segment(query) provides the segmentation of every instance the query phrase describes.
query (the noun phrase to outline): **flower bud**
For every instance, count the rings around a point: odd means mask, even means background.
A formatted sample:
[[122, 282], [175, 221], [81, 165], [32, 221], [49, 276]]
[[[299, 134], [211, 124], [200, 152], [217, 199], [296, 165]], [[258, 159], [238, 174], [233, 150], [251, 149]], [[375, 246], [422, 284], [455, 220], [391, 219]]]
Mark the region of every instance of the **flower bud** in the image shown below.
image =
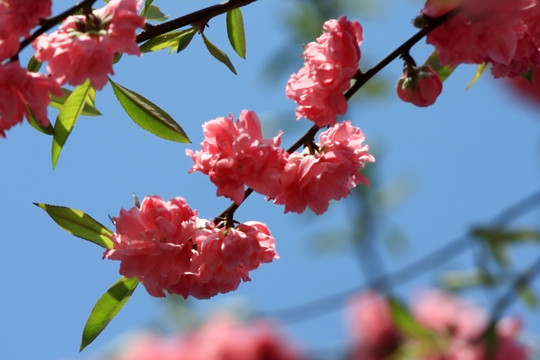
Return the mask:
[[433, 104], [441, 92], [442, 90], [442, 82], [438, 74], [428, 65], [425, 65], [419, 68], [415, 67], [407, 69], [397, 82], [397, 93], [400, 99], [406, 102], [409, 102], [417, 106], [425, 107]]

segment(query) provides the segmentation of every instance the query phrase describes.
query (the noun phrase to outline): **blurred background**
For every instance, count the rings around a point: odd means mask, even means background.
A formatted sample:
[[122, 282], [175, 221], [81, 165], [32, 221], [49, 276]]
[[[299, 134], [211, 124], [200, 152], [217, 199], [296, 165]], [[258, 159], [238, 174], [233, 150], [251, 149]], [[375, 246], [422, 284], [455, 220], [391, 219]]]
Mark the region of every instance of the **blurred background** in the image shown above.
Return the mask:
[[[486, 242], [468, 236], [476, 226], [489, 226], [504, 210], [540, 191], [539, 101], [518, 92], [508, 80], [494, 80], [487, 71], [469, 90], [465, 89], [477, 70], [474, 66], [460, 66], [444, 84], [443, 93], [432, 107], [420, 109], [398, 100], [394, 87], [404, 64], [395, 60], [353, 97], [346, 118], [362, 128], [376, 161], [365, 169], [372, 186], [356, 190], [350, 198], [332, 203], [327, 214], [283, 214], [283, 207], [266, 202], [263, 197], [254, 194], [235, 212], [237, 221], [257, 220], [267, 223], [274, 236], [280, 259], [251, 273], [252, 282], [242, 283], [237, 291], [206, 300], [183, 300], [174, 296], [164, 299], [152, 298], [141, 286], [114, 320], [90, 347], [78, 353], [83, 326], [96, 300], [119, 278], [117, 262], [101, 259], [103, 250], [60, 229], [33, 201], [68, 206], [82, 210], [113, 229], [108, 217], [133, 206], [132, 196], [158, 195], [165, 199], [181, 195], [204, 218], [213, 218], [229, 205], [229, 200], [215, 197], [215, 188], [204, 175], [186, 173], [192, 165], [184, 150], [200, 148], [202, 122], [232, 113], [236, 118], [242, 109], [255, 110], [263, 121], [265, 138], [285, 130], [282, 145], [287, 148], [312, 125], [307, 120], [294, 121], [295, 104], [286, 98], [284, 91], [288, 77], [302, 66], [302, 46], [320, 35], [323, 21], [343, 15], [361, 22], [364, 30], [361, 70], [369, 69], [417, 31], [411, 24], [424, 2], [415, 0], [388, 1], [260, 0], [242, 9], [247, 37], [247, 61], [237, 57], [227, 41], [224, 15], [211, 20], [204, 34], [229, 55], [239, 75], [235, 75], [209, 55], [199, 35], [182, 53], [169, 55], [165, 51], [145, 54], [140, 58], [126, 55], [115, 67], [114, 81], [147, 97], [168, 112], [186, 131], [193, 144], [170, 143], [142, 130], [127, 117], [108, 86], [97, 94], [96, 106], [104, 116], [80, 118], [67, 142], [54, 171], [51, 166], [51, 138], [37, 132], [25, 123], [10, 130], [0, 144], [0, 360], [109, 358], [127, 338], [147, 328], [168, 333], [191, 327], [215, 312], [233, 312], [237, 317], [269, 316], [282, 325], [286, 335], [322, 359], [340, 358], [346, 350], [348, 340], [345, 309], [349, 298], [370, 280], [395, 271], [449, 243], [445, 255], [423, 265], [411, 275], [399, 278], [385, 277], [376, 284], [408, 301], [420, 290], [436, 286], [448, 286], [487, 309], [507, 290], [511, 280], [537, 258], [538, 244], [528, 239], [508, 245], [510, 266], [494, 261]], [[540, 324], [535, 298], [529, 296], [529, 305], [518, 300], [506, 309], [506, 314], [522, 318], [524, 342], [538, 343]], [[215, 3], [207, 0], [155, 1], [164, 13], [174, 18]], [[505, 225], [517, 229], [538, 229], [540, 210], [532, 205]], [[421, 64], [433, 50], [422, 42], [410, 54]], [[66, 1], [55, 1], [54, 14], [72, 5]], [[540, 291], [539, 281], [531, 282], [532, 294]]]

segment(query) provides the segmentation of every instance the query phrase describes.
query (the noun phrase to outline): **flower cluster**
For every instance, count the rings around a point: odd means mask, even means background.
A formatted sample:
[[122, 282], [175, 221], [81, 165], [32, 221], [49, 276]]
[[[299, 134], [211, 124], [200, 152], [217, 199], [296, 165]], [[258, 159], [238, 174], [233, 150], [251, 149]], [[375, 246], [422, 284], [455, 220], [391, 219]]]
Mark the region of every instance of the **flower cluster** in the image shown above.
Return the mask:
[[520, 329], [519, 321], [510, 318], [501, 320], [497, 325], [495, 332], [496, 339], [494, 357], [490, 357], [490, 343], [484, 336], [489, 326], [489, 319], [486, 313], [472, 304], [441, 291], [432, 290], [423, 294], [413, 305], [412, 315], [416, 324], [416, 330], [407, 332], [397, 326], [394, 322], [388, 301], [384, 296], [371, 292], [358, 295], [352, 300], [349, 315], [352, 337], [355, 346], [353, 359], [380, 360], [385, 359], [398, 352], [413, 358], [422, 360], [441, 359], [466, 360], [484, 360], [488, 358], [498, 360], [526, 360], [528, 351], [516, 341], [516, 337]]
[[39, 20], [50, 15], [51, 1], [33, 1], [29, 0], [19, 1], [10, 0], [0, 2], [0, 136], [5, 138], [5, 130], [9, 129], [16, 124], [21, 122], [24, 116], [29, 119], [33, 116], [40, 125], [47, 126], [49, 122], [47, 115], [47, 107], [50, 101], [50, 93], [57, 95], [61, 94], [59, 85], [44, 75], [30, 72], [19, 65], [18, 61], [7, 61], [11, 58], [15, 58], [19, 50], [19, 39], [28, 37], [31, 29], [38, 24]]
[[120, 273], [129, 278], [138, 278], [152, 296], [165, 297], [164, 291], [186, 297], [207, 298], [237, 289], [241, 281], [249, 281], [248, 272], [255, 269], [262, 263], [269, 262], [278, 257], [275, 251], [274, 240], [265, 224], [254, 222], [248, 222], [229, 229], [216, 226], [213, 222], [199, 219], [196, 212], [190, 208], [183, 198], [179, 197], [166, 201], [157, 196], [148, 196], [142, 201], [140, 208], [134, 207], [129, 210], [121, 210], [119, 217], [115, 218], [116, 232], [112, 238], [114, 248], [105, 251], [104, 258], [121, 261]]
[[366, 162], [374, 162], [374, 157], [368, 153], [368, 146], [363, 144], [365, 138], [363, 133], [360, 129], [353, 126], [349, 121], [337, 124], [320, 134], [318, 143], [314, 144], [314, 149], [307, 147], [300, 153], [290, 154], [287, 164], [281, 177], [281, 193], [273, 199], [275, 204], [285, 204], [285, 212], [292, 211], [301, 213], [308, 207], [317, 214], [321, 214], [327, 210], [330, 200], [338, 200], [349, 195], [352, 188], [359, 184], [368, 185], [368, 180], [361, 174], [360, 170]]
[[314, 42], [309, 43], [304, 50], [305, 65], [296, 73], [291, 76], [287, 84], [286, 91], [287, 97], [296, 101], [298, 105], [296, 112], [296, 118], [306, 117], [320, 127], [335, 125], [338, 115], [343, 115], [347, 110], [347, 102], [343, 93], [350, 88], [352, 78], [357, 73], [361, 54], [359, 47], [363, 38], [362, 26], [356, 21], [348, 21], [346, 17], [341, 17], [337, 20], [333, 19], [323, 23], [323, 34]]
[[307, 359], [306, 355], [294, 343], [287, 339], [278, 332], [275, 324], [268, 321], [257, 320], [242, 324], [226, 316], [219, 316], [209, 320], [198, 329], [185, 335], [167, 337], [151, 334], [142, 335], [128, 347], [119, 352], [117, 356], [113, 357], [114, 360], [168, 360], [187, 359], [194, 360], [229, 359], [256, 360], [266, 359], [279, 360], [300, 360]]
[[496, 77], [510, 76], [514, 77], [527, 72], [531, 66], [540, 66], [540, 6], [536, 0], [427, 0], [422, 14], [429, 17], [437, 17], [459, 6], [461, 11], [455, 16], [428, 34], [427, 42], [434, 45], [441, 61], [445, 65], [456, 66], [462, 63], [470, 63], [475, 64], [488, 63], [492, 65], [492, 74]]
[[138, 15], [137, 11], [140, 7], [142, 0], [112, 0], [104, 7], [80, 16], [72, 16], [65, 19], [58, 30], [50, 35], [44, 34], [38, 37], [32, 44], [36, 51], [35, 58], [40, 62], [48, 61], [49, 76], [42, 74], [28, 71], [16, 61], [20, 46], [18, 41], [29, 38], [31, 30], [51, 14], [51, 0], [38, 1], [28, 0], [0, 0], [0, 136], [5, 138], [5, 130], [22, 121], [23, 117], [34, 118], [38, 124], [44, 127], [48, 126], [47, 107], [50, 102], [50, 95], [62, 96], [60, 86], [66, 82], [72, 85], [80, 85], [89, 78], [96, 89], [100, 89], [107, 83], [107, 74], [113, 74], [112, 66], [116, 53], [140, 54], [135, 38], [135, 30], [144, 26], [144, 17]]
[[185, 151], [195, 163], [190, 172], [199, 171], [209, 175], [210, 179], [218, 188], [217, 194], [227, 196], [238, 204], [243, 201], [245, 185], [277, 203], [285, 205], [285, 212], [293, 211], [300, 214], [308, 207], [317, 214], [321, 214], [327, 210], [330, 200], [338, 200], [350, 194], [352, 188], [359, 184], [367, 185], [368, 181], [360, 172], [366, 162], [374, 162], [374, 157], [368, 153], [368, 146], [363, 143], [365, 137], [361, 130], [355, 127], [348, 121], [336, 124], [320, 135], [318, 143], [307, 147], [300, 153], [289, 154], [278, 146], [280, 134], [270, 140], [263, 140], [260, 129], [260, 122], [255, 113], [243, 110], [236, 124], [231, 117], [211, 120], [203, 125], [205, 139], [201, 144], [202, 150], [194, 153], [190, 150]]
[[287, 153], [279, 147], [281, 134], [279, 134], [272, 139], [263, 140], [262, 136], [260, 120], [253, 111], [243, 110], [240, 114], [239, 119], [235, 122], [232, 115], [215, 119], [203, 124], [205, 139], [201, 144], [202, 150], [194, 153], [189, 149], [185, 152], [195, 163], [190, 172], [199, 171], [209, 176], [210, 180], [218, 187], [217, 195], [227, 197], [233, 200], [236, 204], [240, 204], [244, 198], [245, 185], [262, 194], [272, 197], [279, 193], [279, 177], [286, 162]]
[[107, 83], [107, 76], [114, 73], [112, 66], [117, 53], [140, 55], [140, 51], [135, 40], [135, 32], [137, 28], [143, 27], [145, 22], [144, 17], [138, 15], [137, 10], [141, 7], [142, 0], [112, 0], [102, 8], [85, 15], [71, 16], [65, 19], [57, 31], [48, 35], [44, 34], [33, 42], [36, 59], [42, 62], [48, 61], [47, 68], [53, 78], [62, 84], [80, 85], [89, 78], [93, 87], [99, 90]]

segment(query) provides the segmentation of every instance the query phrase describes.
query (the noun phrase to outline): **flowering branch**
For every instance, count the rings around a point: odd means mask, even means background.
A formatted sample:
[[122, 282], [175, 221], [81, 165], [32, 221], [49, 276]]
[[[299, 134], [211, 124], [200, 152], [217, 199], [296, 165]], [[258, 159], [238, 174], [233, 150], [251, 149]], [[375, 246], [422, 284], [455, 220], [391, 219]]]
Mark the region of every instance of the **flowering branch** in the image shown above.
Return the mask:
[[185, 26], [196, 23], [206, 22], [210, 19], [236, 8], [242, 7], [258, 0], [229, 0], [222, 3], [205, 8], [158, 25], [151, 25], [147, 24], [145, 30], [137, 36], [137, 42], [140, 43], [160, 35]]
[[[457, 7], [438, 17], [432, 18], [425, 16], [425, 24], [419, 32], [414, 35], [397, 48], [385, 58], [371, 69], [364, 73], [358, 70], [354, 78], [356, 81], [352, 87], [343, 95], [347, 101], [370, 79], [399, 56], [407, 55], [412, 47], [425, 36], [439, 26], [453, 17], [461, 11], [461, 7]], [[297, 150], [302, 146], [306, 146], [313, 143], [314, 137], [321, 128], [318, 124], [315, 124], [299, 139], [286, 151], [290, 154]], [[226, 223], [231, 223], [234, 213], [247, 197], [254, 191], [249, 188], [245, 192], [243, 200], [239, 203], [233, 203], [219, 215], [216, 219], [226, 219]], [[190, 22], [184, 21], [181, 26], [204, 19], [203, 17], [190, 15], [185, 16], [194, 19]], [[207, 8], [196, 13], [204, 12], [202, 13], [210, 12]], [[174, 22], [185, 17], [174, 20]], [[169, 31], [173, 29], [168, 27]]]

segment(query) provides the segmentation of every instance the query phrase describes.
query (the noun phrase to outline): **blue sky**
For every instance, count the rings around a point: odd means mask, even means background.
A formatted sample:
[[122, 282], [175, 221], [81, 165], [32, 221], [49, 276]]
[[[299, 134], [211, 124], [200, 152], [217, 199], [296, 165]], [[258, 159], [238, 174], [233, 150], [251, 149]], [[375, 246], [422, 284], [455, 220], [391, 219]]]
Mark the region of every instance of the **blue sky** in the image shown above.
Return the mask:
[[[125, 56], [115, 68], [115, 81], [142, 94], [165, 109], [182, 125], [194, 144], [186, 145], [164, 141], [140, 129], [125, 115], [108, 86], [98, 94], [96, 102], [104, 116], [80, 119], [68, 140], [55, 171], [50, 166], [51, 139], [36, 132], [26, 123], [9, 131], [0, 144], [0, 358], [12, 360], [41, 359], [84, 359], [106, 351], [120, 336], [155, 323], [165, 312], [164, 300], [150, 297], [141, 286], [109, 327], [82, 354], [78, 354], [81, 330], [92, 307], [101, 294], [118, 279], [118, 262], [102, 260], [102, 250], [61, 230], [46, 214], [31, 203], [41, 202], [78, 208], [109, 225], [108, 215], [116, 216], [121, 208], [132, 207], [131, 192], [141, 196], [157, 194], [166, 199], [181, 195], [205, 218], [212, 218], [230, 204], [227, 200], [215, 197], [215, 188], [203, 174], [186, 174], [192, 163], [184, 154], [186, 148], [197, 149], [202, 139], [201, 123], [219, 116], [238, 115], [242, 109], [255, 110], [264, 121], [265, 135], [270, 138], [278, 132], [277, 118], [290, 118], [282, 144], [287, 147], [312, 124], [294, 121], [294, 104], [284, 96], [287, 73], [271, 82], [261, 74], [272, 54], [287, 42], [287, 31], [279, 20], [288, 8], [285, 1], [259, 1], [243, 9], [249, 46], [246, 62], [233, 54], [224, 35], [224, 17], [212, 20], [205, 34], [230, 55], [239, 75], [235, 76], [209, 55], [197, 36], [187, 50], [177, 55], [146, 54], [141, 58]], [[404, 202], [384, 213], [384, 231], [398, 230], [407, 238], [407, 251], [399, 256], [384, 255], [389, 269], [394, 269], [467, 232], [471, 225], [484, 224], [505, 207], [537, 190], [540, 184], [539, 147], [539, 108], [520, 100], [502, 81], [494, 81], [487, 73], [468, 92], [465, 88], [476, 68], [462, 66], [445, 82], [443, 92], [436, 104], [424, 110], [399, 101], [392, 87], [403, 65], [395, 61], [376, 78], [387, 80], [387, 96], [375, 99], [358, 94], [345, 119], [350, 119], [364, 130], [368, 143], [378, 156], [372, 170], [377, 173], [381, 187], [397, 184], [397, 190], [410, 193]], [[255, 311], [270, 312], [356, 286], [364, 282], [355, 256], [349, 251], [321, 254], [313, 250], [318, 233], [334, 232], [336, 237], [349, 225], [347, 207], [335, 202], [323, 216], [283, 214], [283, 207], [267, 203], [261, 196], [251, 196], [235, 215], [238, 221], [259, 220], [267, 223], [274, 236], [281, 259], [252, 272], [252, 281], [244, 284], [235, 292], [206, 301], [192, 301], [194, 308], [203, 311], [241, 303]], [[364, 27], [363, 68], [380, 60], [416, 31], [410, 22], [421, 6], [421, 1], [381, 1], [378, 13], [348, 15], [359, 20]], [[333, 311], [305, 321], [285, 324], [287, 331], [305, 346], [332, 350], [343, 345], [346, 337], [342, 309], [337, 305]], [[173, 17], [213, 3], [208, 1], [163, 2], [162, 8]], [[437, 280], [433, 271], [415, 282], [395, 285], [398, 292], [405, 297]], [[510, 312], [523, 315], [527, 331], [540, 333], [537, 316], [516, 305]], [[445, 268], [472, 267], [469, 256], [451, 261]], [[424, 45], [414, 48], [412, 53], [420, 63], [432, 50]], [[531, 259], [531, 251], [520, 251], [518, 265], [525, 266]], [[522, 219], [524, 223], [538, 224], [539, 210]], [[471, 294], [481, 304], [489, 304], [493, 299], [481, 293]], [[55, 9], [62, 9], [64, 2], [57, 2]], [[300, 67], [301, 44], [297, 44]]]

